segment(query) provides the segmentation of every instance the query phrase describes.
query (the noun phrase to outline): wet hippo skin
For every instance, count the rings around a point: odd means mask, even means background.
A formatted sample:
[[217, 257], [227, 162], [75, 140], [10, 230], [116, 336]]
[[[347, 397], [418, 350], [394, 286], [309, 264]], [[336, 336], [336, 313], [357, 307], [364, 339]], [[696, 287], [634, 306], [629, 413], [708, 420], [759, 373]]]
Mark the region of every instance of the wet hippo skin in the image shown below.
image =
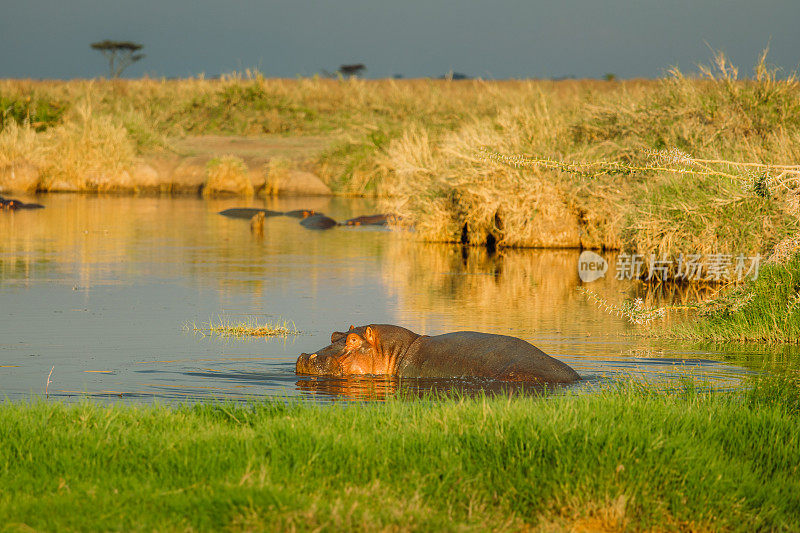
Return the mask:
[[549, 356], [529, 343], [516, 337], [469, 331], [451, 333], [434, 336], [422, 336], [399, 326], [380, 324], [357, 327], [352, 326], [348, 332], [334, 332], [331, 337], [331, 344], [311, 354], [301, 354], [296, 363], [296, 373], [302, 374], [340, 376], [359, 375], [394, 375], [402, 377], [430, 378], [479, 377], [510, 381], [569, 383], [580, 379], [579, 375], [569, 366]]

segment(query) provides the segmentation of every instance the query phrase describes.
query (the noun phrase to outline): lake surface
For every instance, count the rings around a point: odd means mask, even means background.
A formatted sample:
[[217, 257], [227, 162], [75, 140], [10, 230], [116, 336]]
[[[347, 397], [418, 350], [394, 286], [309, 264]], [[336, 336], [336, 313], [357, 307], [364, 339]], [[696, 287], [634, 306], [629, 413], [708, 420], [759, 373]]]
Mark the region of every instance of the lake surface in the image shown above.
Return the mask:
[[[572, 388], [583, 392], [629, 376], [661, 389], [687, 378], [718, 389], [736, 386], [747, 373], [778, 368], [797, 358], [796, 348], [771, 349], [758, 346], [698, 346], [643, 338], [641, 328], [603, 311], [578, 291], [577, 250], [506, 251], [491, 255], [482, 249], [465, 249], [456, 245], [418, 243], [383, 228], [338, 228], [321, 232], [304, 229], [295, 218], [267, 218], [263, 235], [251, 234], [248, 221], [218, 216], [220, 210], [239, 205], [279, 210], [313, 208], [340, 220], [377, 211], [371, 201], [323, 198], [267, 200], [111, 197], [52, 195], [38, 198], [44, 210], [0, 214], [0, 398], [21, 399], [43, 395], [52, 368], [49, 396], [68, 399], [89, 398], [135, 401], [174, 401], [284, 396], [329, 399], [382, 398], [402, 390], [413, 393], [428, 390], [496, 391], [505, 385], [493, 382], [316, 379], [294, 375], [296, 355], [328, 345], [332, 331], [369, 323], [392, 323], [426, 334], [475, 330], [519, 336], [574, 367], [586, 379]], [[218, 338], [185, 331], [186, 323], [202, 324], [221, 316], [229, 319], [290, 320], [302, 334], [283, 338]], [[648, 303], [691, 301], [703, 293], [674, 287], [649, 292], [641, 283], [614, 280], [613, 254], [606, 255], [612, 266], [607, 278], [586, 286], [613, 303], [640, 294]]]

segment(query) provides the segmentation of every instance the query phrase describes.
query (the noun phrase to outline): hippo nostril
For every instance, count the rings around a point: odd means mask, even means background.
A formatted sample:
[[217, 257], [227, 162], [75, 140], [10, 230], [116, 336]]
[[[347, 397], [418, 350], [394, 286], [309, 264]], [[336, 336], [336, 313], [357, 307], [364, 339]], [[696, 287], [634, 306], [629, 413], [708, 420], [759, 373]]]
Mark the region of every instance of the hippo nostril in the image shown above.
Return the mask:
[[314, 359], [318, 356], [316, 355], [318, 354], [314, 353], [309, 356], [309, 359]]

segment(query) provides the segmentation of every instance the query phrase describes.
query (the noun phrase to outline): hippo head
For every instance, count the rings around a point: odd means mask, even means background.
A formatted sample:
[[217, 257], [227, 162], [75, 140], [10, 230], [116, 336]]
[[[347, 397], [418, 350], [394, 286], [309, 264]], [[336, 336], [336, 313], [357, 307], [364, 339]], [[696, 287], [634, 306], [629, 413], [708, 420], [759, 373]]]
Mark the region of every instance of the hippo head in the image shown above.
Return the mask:
[[341, 376], [375, 374], [390, 374], [387, 363], [379, 353], [378, 344], [378, 337], [375, 328], [368, 326], [355, 327], [351, 326], [348, 332], [334, 332], [331, 336], [331, 345], [310, 354], [302, 353], [296, 362], [296, 373], [301, 374]]

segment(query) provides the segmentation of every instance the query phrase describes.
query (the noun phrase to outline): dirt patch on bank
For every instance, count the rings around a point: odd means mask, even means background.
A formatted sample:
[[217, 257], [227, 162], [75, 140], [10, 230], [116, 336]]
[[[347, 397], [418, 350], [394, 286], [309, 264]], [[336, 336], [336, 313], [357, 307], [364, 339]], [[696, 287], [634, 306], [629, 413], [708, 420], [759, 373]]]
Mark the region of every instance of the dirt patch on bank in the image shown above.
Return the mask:
[[334, 139], [330, 137], [320, 136], [287, 137], [271, 135], [254, 137], [248, 136], [223, 136], [208, 135], [180, 138], [169, 139], [170, 146], [180, 155], [187, 156], [215, 156], [225, 154], [235, 155], [244, 159], [249, 158], [269, 158], [279, 157], [301, 162], [316, 157], [330, 145]]

